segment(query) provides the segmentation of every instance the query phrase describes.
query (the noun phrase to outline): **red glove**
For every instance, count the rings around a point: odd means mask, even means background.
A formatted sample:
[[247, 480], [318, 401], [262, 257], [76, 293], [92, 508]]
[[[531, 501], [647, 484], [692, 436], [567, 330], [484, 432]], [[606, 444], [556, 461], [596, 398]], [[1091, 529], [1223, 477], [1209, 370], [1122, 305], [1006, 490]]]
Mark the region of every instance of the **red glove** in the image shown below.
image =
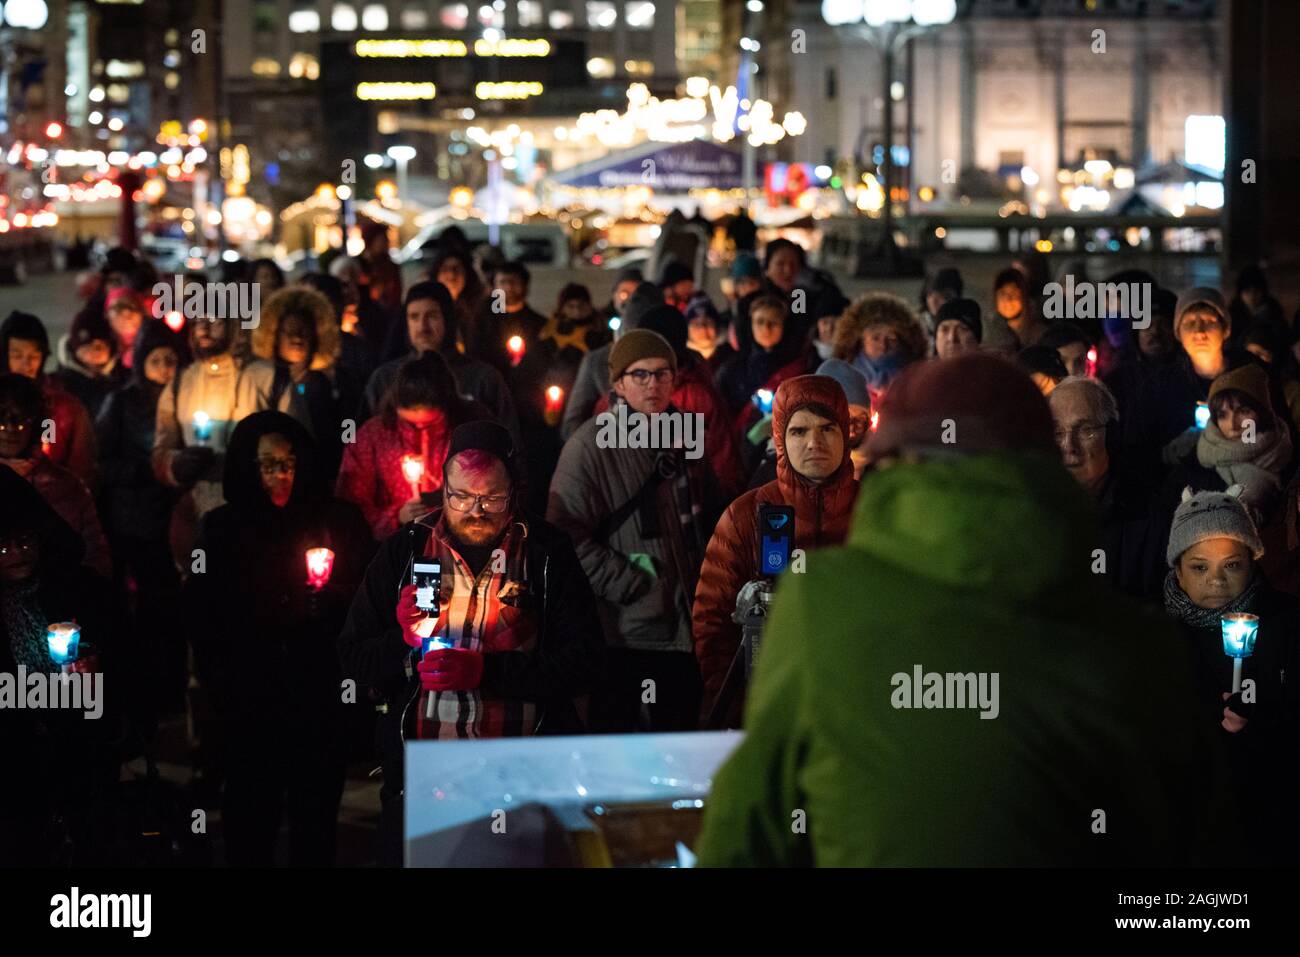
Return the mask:
[[416, 587], [409, 584], [401, 589], [396, 610], [396, 619], [402, 630], [403, 639], [410, 647], [419, 648], [423, 645], [423, 639], [432, 635], [446, 626], [448, 613], [447, 602], [442, 602], [439, 616], [435, 621], [427, 611], [417, 608], [415, 603]]
[[424, 691], [438, 692], [449, 691], [467, 691], [477, 688], [481, 681], [484, 664], [483, 654], [466, 649], [452, 648], [448, 649], [434, 649], [424, 656], [418, 666]]

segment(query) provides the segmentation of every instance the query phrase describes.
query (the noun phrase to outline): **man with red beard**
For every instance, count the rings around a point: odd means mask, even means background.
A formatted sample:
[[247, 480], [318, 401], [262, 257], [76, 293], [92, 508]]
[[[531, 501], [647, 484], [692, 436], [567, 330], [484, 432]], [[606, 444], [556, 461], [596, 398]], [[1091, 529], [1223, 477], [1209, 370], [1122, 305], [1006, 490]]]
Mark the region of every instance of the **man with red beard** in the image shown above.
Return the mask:
[[[455, 428], [443, 467], [442, 508], [404, 525], [381, 545], [354, 600], [338, 644], [344, 672], [388, 705], [380, 720], [381, 757], [384, 768], [382, 839], [386, 863], [400, 862], [403, 738], [444, 739], [578, 733], [584, 728], [575, 699], [590, 692], [604, 669], [604, 643], [591, 589], [571, 542], [550, 524], [523, 511], [519, 504], [517, 457], [509, 432], [494, 422], [474, 421]], [[436, 615], [418, 608], [411, 574], [415, 561], [440, 563], [441, 571]]]

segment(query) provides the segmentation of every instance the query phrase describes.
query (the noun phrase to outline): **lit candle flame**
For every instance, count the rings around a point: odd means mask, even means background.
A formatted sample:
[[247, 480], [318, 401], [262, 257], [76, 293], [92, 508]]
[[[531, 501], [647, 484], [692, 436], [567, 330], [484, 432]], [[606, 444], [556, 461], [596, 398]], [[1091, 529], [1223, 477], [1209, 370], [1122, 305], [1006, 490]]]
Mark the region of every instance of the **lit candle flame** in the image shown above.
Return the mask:
[[417, 483], [422, 479], [424, 472], [424, 463], [421, 457], [413, 455], [403, 456], [401, 468], [404, 476], [409, 483], [413, 484]]

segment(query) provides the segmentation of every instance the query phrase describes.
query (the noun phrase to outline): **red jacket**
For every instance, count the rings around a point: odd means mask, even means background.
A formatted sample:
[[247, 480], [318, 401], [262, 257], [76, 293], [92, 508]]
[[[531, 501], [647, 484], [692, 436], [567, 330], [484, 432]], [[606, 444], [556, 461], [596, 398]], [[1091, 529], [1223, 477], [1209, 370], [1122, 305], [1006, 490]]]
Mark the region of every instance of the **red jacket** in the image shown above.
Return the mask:
[[113, 568], [110, 550], [90, 491], [81, 479], [69, 470], [55, 465], [45, 456], [33, 453], [33, 458], [20, 461], [9, 460], [5, 463], [25, 478], [55, 512], [82, 538], [85, 548], [82, 563], [106, 579], [113, 578]]
[[[382, 541], [400, 528], [399, 513], [403, 505], [414, 498], [413, 491], [402, 470], [402, 458], [408, 454], [423, 457], [424, 471], [419, 488], [422, 493], [441, 490], [442, 471], [452, 431], [457, 423], [449, 423], [444, 413], [426, 429], [420, 430], [398, 418], [394, 427], [386, 426], [382, 414], [371, 418], [358, 429], [353, 443], [346, 444], [336, 486], [336, 496], [360, 507], [377, 541]], [[476, 405], [474, 417], [488, 418], [487, 411]]]
[[[709, 368], [703, 360], [684, 363], [679, 369], [671, 401], [672, 406], [684, 412], [704, 414], [704, 451], [725, 501], [740, 493], [747, 482], [735, 437], [734, 429], [724, 402], [713, 381]], [[592, 412], [593, 417], [610, 409], [609, 393], [600, 396]]]
[[90, 487], [94, 486], [96, 466], [95, 433], [91, 418], [83, 403], [64, 389], [58, 381], [49, 376], [41, 375], [39, 382], [55, 427], [53, 442], [42, 444], [43, 450], [51, 462], [72, 472]]
[[[738, 593], [746, 582], [759, 576], [757, 515], [760, 504], [792, 505], [795, 510], [795, 547], [804, 551], [845, 541], [858, 488], [847, 442], [849, 426], [848, 405], [842, 387], [827, 376], [805, 375], [786, 380], [778, 387], [773, 408], [773, 435], [776, 452], [777, 479], [744, 494], [726, 509], [708, 545], [695, 595], [692, 625], [695, 650], [704, 683], [703, 714], [709, 713], [740, 642], [740, 627], [731, 620]], [[784, 437], [788, 420], [799, 408], [813, 401], [832, 409], [846, 439], [840, 468], [821, 484], [815, 486], [796, 473], [786, 457]]]

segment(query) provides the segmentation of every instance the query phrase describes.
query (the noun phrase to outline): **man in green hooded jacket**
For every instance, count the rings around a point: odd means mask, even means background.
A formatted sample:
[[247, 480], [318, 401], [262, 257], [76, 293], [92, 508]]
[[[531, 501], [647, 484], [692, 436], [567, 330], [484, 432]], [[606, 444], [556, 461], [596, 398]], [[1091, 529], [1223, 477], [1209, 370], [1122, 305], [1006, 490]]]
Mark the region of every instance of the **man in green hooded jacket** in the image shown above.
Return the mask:
[[804, 574], [783, 576], [765, 634], [741, 744], [716, 777], [696, 849], [701, 866], [1082, 866], [1173, 865], [1224, 862], [1235, 835], [1217, 744], [1198, 722], [1190, 666], [1170, 622], [1109, 588], [1090, 548], [1090, 507], [1058, 459], [1049, 409], [1027, 376], [996, 356], [976, 353], [913, 367], [891, 387], [870, 447], [877, 469], [864, 480], [846, 545], [819, 551]]

